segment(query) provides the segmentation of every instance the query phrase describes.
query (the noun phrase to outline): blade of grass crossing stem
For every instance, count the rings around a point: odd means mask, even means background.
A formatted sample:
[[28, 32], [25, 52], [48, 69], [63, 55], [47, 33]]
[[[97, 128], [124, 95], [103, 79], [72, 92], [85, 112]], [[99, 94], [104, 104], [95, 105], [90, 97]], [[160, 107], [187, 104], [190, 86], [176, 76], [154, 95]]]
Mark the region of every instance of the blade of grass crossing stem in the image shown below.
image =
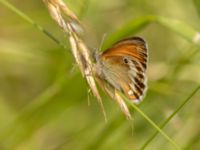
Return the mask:
[[29, 23], [36, 27], [36, 28], [42, 32], [46, 35], [52, 40], [59, 45], [65, 49], [66, 49], [66, 46], [63, 44], [58, 40], [49, 32], [43, 28], [43, 27], [39, 25], [30, 18], [25, 14], [15, 7], [10, 3], [6, 0], [0, 0], [0, 4], [1, 3], [6, 7], [12, 11], [25, 20]]
[[[192, 92], [183, 102], [169, 117], [164, 121], [160, 127], [160, 129], [164, 128], [167, 124], [179, 111], [179, 109], [180, 111], [182, 107], [183, 109], [183, 107], [196, 93], [200, 88], [200, 86], [199, 86], [192, 91]], [[141, 148], [140, 150], [144, 150], [149, 144], [156, 136], [159, 132], [157, 130], [144, 144]]]
[[159, 133], [163, 135], [163, 137], [169, 141], [174, 147], [176, 150], [181, 150], [181, 148], [177, 145], [175, 141], [172, 141], [174, 140], [170, 138], [165, 132], [161, 130], [162, 129], [158, 127], [145, 113], [133, 103], [129, 100], [124, 97], [124, 98], [128, 104], [129, 103], [142, 117], [148, 121], [150, 125], [154, 127]]

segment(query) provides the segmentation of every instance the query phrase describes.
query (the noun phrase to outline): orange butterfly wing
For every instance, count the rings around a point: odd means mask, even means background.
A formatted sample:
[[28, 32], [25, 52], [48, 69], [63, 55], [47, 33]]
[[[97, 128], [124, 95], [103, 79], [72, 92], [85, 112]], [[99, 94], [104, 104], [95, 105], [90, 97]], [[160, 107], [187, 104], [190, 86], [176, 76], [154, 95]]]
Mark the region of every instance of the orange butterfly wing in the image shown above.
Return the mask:
[[138, 102], [141, 101], [144, 95], [146, 88], [146, 72], [148, 55], [147, 51], [147, 47], [145, 42], [142, 38], [138, 37], [132, 37], [120, 41], [114, 44], [113, 46], [102, 53], [100, 58], [103, 63], [102, 63], [105, 79], [113, 86], [118, 90], [122, 89], [124, 93], [130, 100], [134, 100], [134, 102]]

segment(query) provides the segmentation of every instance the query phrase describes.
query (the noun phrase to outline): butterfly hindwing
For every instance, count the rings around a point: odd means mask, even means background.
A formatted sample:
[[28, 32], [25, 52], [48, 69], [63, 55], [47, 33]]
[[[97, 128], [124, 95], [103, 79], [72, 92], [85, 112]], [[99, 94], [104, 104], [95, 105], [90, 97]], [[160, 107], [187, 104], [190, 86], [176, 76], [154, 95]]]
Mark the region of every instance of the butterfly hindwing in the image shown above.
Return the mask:
[[100, 59], [101, 59], [102, 73], [107, 81], [113, 86], [117, 89], [122, 91], [130, 100], [132, 100], [137, 103], [142, 100], [146, 87], [146, 80], [147, 56], [148, 58], [146, 42], [141, 38], [139, 37], [132, 37], [120, 41], [114, 44], [113, 46], [102, 53]]

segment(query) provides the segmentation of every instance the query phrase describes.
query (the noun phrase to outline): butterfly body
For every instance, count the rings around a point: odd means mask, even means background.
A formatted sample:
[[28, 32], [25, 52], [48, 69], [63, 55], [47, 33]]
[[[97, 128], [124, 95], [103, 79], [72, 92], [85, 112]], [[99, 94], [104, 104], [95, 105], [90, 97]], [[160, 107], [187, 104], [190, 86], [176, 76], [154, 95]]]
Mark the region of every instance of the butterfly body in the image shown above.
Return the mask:
[[147, 57], [147, 49], [145, 41], [142, 38], [138, 37], [132, 37], [120, 41], [116, 43], [110, 48], [106, 50], [102, 53], [97, 56], [97, 73], [100, 78], [106, 81], [113, 87], [117, 90], [121, 91], [122, 92], [131, 100], [136, 103], [139, 103], [142, 99], [145, 93], [146, 87], [146, 79]]

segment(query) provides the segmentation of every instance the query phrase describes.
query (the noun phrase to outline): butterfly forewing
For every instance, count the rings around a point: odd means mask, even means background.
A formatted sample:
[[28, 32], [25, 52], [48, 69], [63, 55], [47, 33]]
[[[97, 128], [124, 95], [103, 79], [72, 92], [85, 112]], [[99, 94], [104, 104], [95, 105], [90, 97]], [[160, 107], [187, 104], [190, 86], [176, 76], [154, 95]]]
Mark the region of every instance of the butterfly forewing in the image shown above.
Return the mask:
[[122, 91], [130, 100], [132, 100], [137, 103], [141, 101], [145, 93], [146, 87], [146, 74], [148, 54], [147, 53], [147, 47], [145, 42], [142, 38], [138, 37], [132, 37], [120, 41], [116, 43], [110, 48], [103, 52], [100, 57], [101, 65], [102, 69], [101, 73], [107, 81], [109, 83], [115, 88]]

